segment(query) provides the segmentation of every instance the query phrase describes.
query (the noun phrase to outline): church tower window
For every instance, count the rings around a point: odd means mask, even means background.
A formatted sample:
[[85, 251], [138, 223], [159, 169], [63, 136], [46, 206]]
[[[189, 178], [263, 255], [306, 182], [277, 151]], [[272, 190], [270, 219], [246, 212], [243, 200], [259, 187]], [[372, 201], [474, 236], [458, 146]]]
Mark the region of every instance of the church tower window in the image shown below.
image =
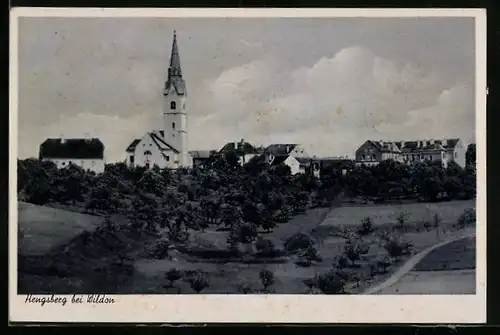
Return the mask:
[[175, 122], [172, 122], [172, 129], [175, 129]]
[[175, 110], [176, 108], [176, 102], [175, 101], [171, 101], [170, 104], [170, 106], [171, 110]]

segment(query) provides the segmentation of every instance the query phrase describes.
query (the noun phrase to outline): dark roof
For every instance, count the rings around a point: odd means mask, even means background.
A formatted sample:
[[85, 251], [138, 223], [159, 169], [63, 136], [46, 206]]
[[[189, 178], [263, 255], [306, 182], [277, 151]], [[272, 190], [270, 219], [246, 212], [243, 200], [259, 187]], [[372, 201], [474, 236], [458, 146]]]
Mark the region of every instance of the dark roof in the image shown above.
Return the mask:
[[98, 138], [87, 139], [81, 138], [63, 139], [59, 138], [57, 139], [48, 139], [40, 145], [39, 156], [40, 159], [47, 158], [74, 159], [104, 159], [104, 145]]
[[208, 159], [210, 156], [212, 151], [208, 150], [197, 150], [193, 151], [189, 151], [189, 153], [191, 156], [191, 157], [199, 159]]
[[[160, 150], [162, 150], [166, 148], [171, 150], [177, 153], [181, 152], [180, 151], [169, 144], [163, 139], [163, 134], [162, 136], [158, 136], [158, 134], [154, 132], [150, 132], [149, 134], [153, 141], [157, 146]], [[164, 133], [161, 130], [160, 134]]]
[[[152, 132], [148, 133], [151, 138], [158, 148], [162, 149], [162, 146], [159, 144], [163, 144], [163, 147], [167, 147], [175, 152], [179, 153], [179, 151], [171, 146], [170, 144], [166, 143], [164, 139], [163, 140], [164, 133], [163, 129], [157, 132], [161, 135], [160, 137], [156, 132]], [[127, 147], [126, 152], [134, 152], [137, 145], [140, 143], [141, 139], [136, 139]]]
[[290, 156], [288, 155], [277, 155], [279, 156], [274, 156], [273, 160], [271, 161], [271, 165], [274, 166], [276, 166], [281, 164]]
[[134, 152], [137, 145], [140, 143], [141, 139], [136, 139], [127, 147], [126, 152]]
[[265, 152], [274, 155], [285, 155], [291, 152], [297, 145], [298, 144], [272, 144], [265, 148]]
[[249, 143], [244, 141], [239, 141], [241, 142], [229, 142], [223, 146], [220, 150], [220, 152], [226, 152], [238, 149], [239, 150], [240, 150], [245, 154], [254, 154], [258, 153], [258, 151], [254, 146]]
[[170, 65], [168, 69], [168, 78], [165, 84], [165, 94], [168, 94], [173, 87], [178, 95], [185, 95], [186, 93], [185, 81], [183, 80], [181, 67], [180, 62], [180, 58], [177, 43], [176, 32], [174, 31], [172, 47], [170, 61]]

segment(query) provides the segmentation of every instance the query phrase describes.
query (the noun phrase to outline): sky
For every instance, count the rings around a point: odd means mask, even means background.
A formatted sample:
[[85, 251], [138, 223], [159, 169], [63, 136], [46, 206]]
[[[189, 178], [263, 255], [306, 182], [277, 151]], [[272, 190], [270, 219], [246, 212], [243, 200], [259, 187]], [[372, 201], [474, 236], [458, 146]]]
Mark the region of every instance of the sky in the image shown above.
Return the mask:
[[133, 139], [142, 137], [145, 132], [162, 128], [162, 91], [167, 75], [173, 32], [176, 29], [182, 69], [187, 88], [189, 150], [214, 150], [229, 142], [243, 139], [257, 145], [277, 143], [299, 143], [311, 154], [318, 156], [353, 156], [356, 149], [366, 140], [407, 140], [459, 137], [467, 144], [475, 139], [475, 35], [473, 18], [144, 18], [20, 18], [18, 52], [18, 157], [38, 157], [39, 145], [47, 138], [99, 137], [105, 145], [105, 158], [108, 163], [125, 160], [125, 149]]

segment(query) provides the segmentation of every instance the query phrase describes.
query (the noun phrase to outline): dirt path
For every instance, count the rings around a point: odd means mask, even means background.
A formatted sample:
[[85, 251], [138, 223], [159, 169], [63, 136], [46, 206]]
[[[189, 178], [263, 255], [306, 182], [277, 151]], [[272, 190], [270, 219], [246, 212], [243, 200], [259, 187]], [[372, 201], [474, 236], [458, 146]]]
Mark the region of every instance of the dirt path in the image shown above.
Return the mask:
[[466, 236], [442, 243], [427, 249], [411, 258], [395, 273], [385, 282], [366, 291], [365, 294], [475, 294], [475, 261], [476, 257], [475, 246], [475, 234], [472, 235]]

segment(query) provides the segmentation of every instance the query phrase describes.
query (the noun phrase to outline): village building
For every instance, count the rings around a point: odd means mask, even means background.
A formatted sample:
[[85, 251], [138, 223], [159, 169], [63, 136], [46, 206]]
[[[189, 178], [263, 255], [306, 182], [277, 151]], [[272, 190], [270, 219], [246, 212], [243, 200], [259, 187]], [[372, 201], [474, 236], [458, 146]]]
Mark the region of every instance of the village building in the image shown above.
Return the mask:
[[167, 79], [163, 92], [163, 129], [155, 130], [148, 132], [138, 139], [134, 139], [126, 149], [126, 163], [129, 167], [140, 166], [148, 168], [155, 166], [162, 168], [176, 169], [182, 167], [188, 167], [192, 165], [192, 159], [188, 152], [187, 109], [186, 104], [187, 92], [185, 83], [182, 73], [176, 34], [174, 30], [170, 62]]
[[39, 159], [41, 160], [53, 162], [59, 169], [69, 166], [71, 163], [82, 168], [83, 169], [93, 171], [96, 173], [100, 173], [104, 172], [105, 165], [104, 156], [104, 145], [98, 138], [49, 138], [40, 145], [39, 152]]
[[235, 151], [239, 158], [239, 164], [243, 165], [249, 162], [253, 158], [262, 154], [262, 151], [258, 148], [247, 142], [242, 139], [238, 142], [229, 142], [224, 145], [218, 152], [223, 154], [228, 152]]
[[437, 140], [433, 139], [428, 140], [406, 141], [398, 141], [394, 142], [386, 141], [376, 141], [368, 140], [356, 150], [356, 165], [362, 165], [370, 166], [375, 165], [385, 160], [390, 159], [401, 162], [407, 163], [427, 161], [440, 161], [444, 168], [451, 162], [456, 162], [460, 167], [465, 167], [465, 159], [466, 147], [458, 137], [453, 139], [441, 139]]
[[217, 151], [213, 150], [196, 150], [192, 151], [189, 151], [189, 155], [192, 157], [192, 163], [193, 167], [204, 167], [210, 158]]

